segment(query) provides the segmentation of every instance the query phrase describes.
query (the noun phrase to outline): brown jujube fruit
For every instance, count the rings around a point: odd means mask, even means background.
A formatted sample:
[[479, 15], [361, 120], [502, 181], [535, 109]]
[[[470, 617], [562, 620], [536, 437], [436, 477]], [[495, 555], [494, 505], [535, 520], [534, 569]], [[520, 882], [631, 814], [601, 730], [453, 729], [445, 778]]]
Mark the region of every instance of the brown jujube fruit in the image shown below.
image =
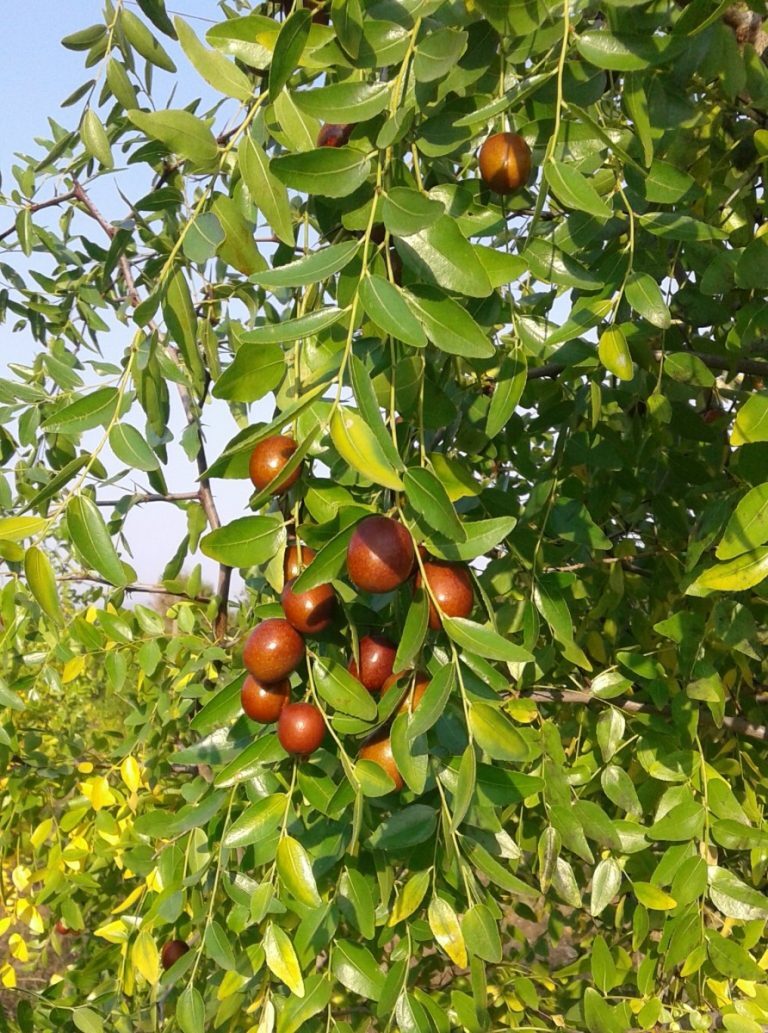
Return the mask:
[[516, 133], [506, 132], [492, 135], [483, 144], [479, 153], [479, 166], [482, 179], [492, 190], [501, 195], [511, 194], [527, 184], [531, 170], [531, 151], [523, 137]]
[[281, 596], [282, 607], [287, 620], [296, 630], [305, 634], [315, 634], [327, 628], [331, 623], [335, 612], [336, 596], [331, 584], [325, 583], [301, 593], [293, 592], [293, 579], [285, 584]]
[[[249, 462], [249, 473], [252, 483], [260, 491], [267, 487], [283, 470], [298, 447], [296, 441], [288, 435], [273, 435], [258, 443], [253, 449]], [[301, 474], [302, 466], [301, 462], [296, 469], [278, 482], [272, 489], [272, 494], [277, 495], [282, 494], [295, 484]]]
[[[470, 571], [465, 565], [431, 560], [423, 563], [425, 575], [431, 594], [436, 599], [443, 614], [450, 617], [467, 617], [471, 613], [474, 603], [474, 596]], [[430, 596], [429, 601], [429, 627], [438, 631], [442, 625], [440, 615]], [[421, 570], [416, 576], [416, 587], [420, 587], [422, 583]]]
[[168, 942], [162, 947], [160, 959], [163, 969], [167, 970], [186, 953], [190, 950], [188, 944], [182, 940], [177, 939]]
[[395, 711], [396, 715], [406, 712], [412, 712], [416, 710], [431, 680], [424, 672], [418, 672], [413, 685], [405, 695]]
[[300, 757], [310, 756], [321, 745], [325, 735], [325, 724], [322, 714], [318, 708], [308, 702], [288, 703], [281, 712], [277, 725], [278, 739], [287, 753]]
[[293, 580], [312, 562], [316, 555], [316, 551], [302, 544], [301, 551], [301, 560], [299, 560], [299, 551], [296, 543], [290, 543], [286, 549], [284, 557], [284, 577], [286, 581]]
[[364, 743], [359, 752], [359, 758], [373, 762], [380, 766], [393, 781], [397, 790], [403, 789], [404, 780], [397, 767], [393, 756], [390, 738], [384, 730], [376, 733]]
[[257, 681], [264, 683], [275, 683], [287, 678], [296, 668], [303, 658], [305, 650], [303, 639], [287, 620], [279, 618], [270, 618], [260, 623], [251, 633], [245, 644], [243, 652], [243, 662], [246, 669]]
[[64, 936], [77, 935], [76, 931], [71, 929], [65, 925], [65, 924], [61, 919], [56, 922], [55, 926], [55, 930], [60, 936]]
[[364, 519], [357, 525], [349, 544], [347, 552], [347, 570], [351, 581], [360, 589], [374, 593], [384, 593], [392, 590], [404, 582], [411, 573], [414, 561], [414, 545], [410, 534], [404, 526], [395, 520], [382, 516], [372, 516]]
[[342, 147], [347, 143], [354, 128], [354, 124], [343, 124], [325, 123], [320, 130], [317, 139], [317, 147]]
[[286, 679], [273, 683], [261, 683], [251, 675], [246, 675], [241, 691], [241, 705], [243, 710], [249, 718], [263, 724], [275, 722], [278, 718], [283, 708], [290, 699], [290, 682]]
[[384, 636], [375, 634], [362, 637], [359, 642], [359, 666], [353, 658], [348, 665], [348, 671], [371, 693], [378, 693], [392, 674], [397, 648], [389, 639]]

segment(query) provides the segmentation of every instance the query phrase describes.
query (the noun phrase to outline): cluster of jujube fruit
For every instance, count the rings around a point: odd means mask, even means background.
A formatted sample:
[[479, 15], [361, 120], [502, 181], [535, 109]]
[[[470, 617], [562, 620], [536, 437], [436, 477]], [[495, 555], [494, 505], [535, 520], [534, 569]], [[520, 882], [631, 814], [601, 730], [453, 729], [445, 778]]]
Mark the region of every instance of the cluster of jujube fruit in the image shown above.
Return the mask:
[[[283, 618], [266, 618], [249, 634], [243, 650], [243, 662], [247, 672], [241, 692], [241, 704], [248, 717], [263, 724], [277, 722], [277, 735], [284, 749], [295, 757], [307, 757], [320, 747], [326, 734], [325, 716], [313, 702], [292, 702], [290, 678], [305, 658], [305, 636], [314, 636], [330, 627], [336, 613], [336, 592], [328, 582], [299, 593], [294, 589], [296, 579], [315, 557], [314, 551], [297, 541], [287, 547], [284, 562], [285, 583], [281, 596]], [[411, 533], [401, 522], [384, 515], [369, 515], [359, 522], [352, 533], [346, 553], [346, 572], [351, 583], [360, 591], [373, 594], [389, 593], [410, 580], [414, 590], [423, 586], [429, 601], [429, 626], [438, 631], [443, 616], [468, 617], [474, 605], [473, 583], [467, 565], [432, 559], [421, 546], [418, 557]], [[250, 479], [258, 491], [281, 496], [301, 475], [302, 463], [285, 469], [297, 448], [295, 440], [285, 435], [273, 435], [256, 444], [249, 462]], [[350, 657], [346, 670], [372, 694], [384, 694], [408, 672], [395, 671], [397, 645], [385, 636], [372, 631], [359, 639], [357, 655]], [[387, 773], [399, 790], [405, 784], [393, 758], [388, 723], [368, 737], [359, 751], [359, 758], [375, 762]], [[430, 681], [423, 672], [414, 673], [411, 687], [391, 717], [418, 706]]]

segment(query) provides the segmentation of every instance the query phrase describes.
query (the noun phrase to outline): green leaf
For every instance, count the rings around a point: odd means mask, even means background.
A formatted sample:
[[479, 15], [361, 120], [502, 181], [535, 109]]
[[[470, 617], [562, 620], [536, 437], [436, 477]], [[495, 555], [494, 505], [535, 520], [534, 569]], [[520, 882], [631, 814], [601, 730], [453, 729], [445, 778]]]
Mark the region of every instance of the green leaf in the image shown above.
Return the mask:
[[377, 1002], [383, 990], [384, 976], [370, 951], [363, 947], [340, 938], [334, 944], [331, 963], [331, 969], [335, 977], [340, 983], [354, 994]]
[[525, 740], [517, 729], [501, 711], [489, 704], [478, 702], [472, 702], [469, 712], [469, 725], [473, 736], [482, 750], [495, 760], [519, 762], [527, 760], [529, 756], [529, 749]]
[[229, 937], [221, 925], [214, 919], [205, 930], [204, 943], [206, 956], [222, 969], [229, 971], [237, 970], [237, 964]]
[[636, 898], [643, 906], [652, 910], [672, 910], [678, 905], [674, 898], [654, 884], [643, 882], [633, 882], [632, 887], [633, 892]]
[[77, 434], [101, 426], [106, 426], [114, 416], [120, 399], [117, 388], [105, 387], [96, 390], [59, 409], [43, 422], [42, 429], [48, 433]]
[[135, 109], [127, 112], [129, 120], [142, 132], [165, 145], [169, 151], [187, 159], [201, 168], [211, 168], [218, 160], [218, 145], [216, 139], [208, 126], [199, 118], [187, 111], [179, 109], [168, 109], [154, 112], [143, 112]]
[[455, 670], [453, 664], [443, 664], [437, 674], [432, 677], [417, 707], [409, 718], [408, 735], [412, 739], [427, 732], [442, 716], [455, 685]]
[[129, 424], [120, 423], [113, 426], [109, 434], [109, 443], [113, 452], [118, 459], [132, 470], [151, 471], [159, 469], [159, 460], [139, 431]]
[[609, 219], [612, 214], [611, 209], [587, 179], [571, 165], [549, 159], [543, 167], [548, 182], [558, 200], [566, 207], [578, 211], [582, 211], [603, 219]]
[[346, 310], [332, 307], [318, 309], [297, 318], [289, 319], [276, 323], [267, 323], [248, 331], [242, 335], [242, 343], [247, 344], [262, 344], [291, 342], [315, 335], [336, 323], [346, 314]]
[[732, 872], [713, 865], [709, 870], [709, 895], [715, 907], [725, 916], [740, 921], [766, 920], [768, 916], [768, 898], [758, 890], [742, 881]]
[[424, 329], [428, 338], [443, 351], [468, 358], [492, 358], [496, 353], [493, 345], [481, 328], [464, 307], [437, 289], [419, 285], [403, 292], [406, 301]]
[[394, 469], [399, 471], [403, 469], [403, 462], [391, 437], [387, 430], [382, 417], [372, 381], [364, 364], [354, 353], [349, 360], [350, 379], [359, 411], [368, 427], [373, 433], [384, 455]]
[[215, 256], [218, 249], [225, 239], [225, 233], [219, 221], [212, 212], [206, 212], [197, 216], [189, 228], [183, 242], [183, 252], [186, 258], [195, 263], [204, 263]]
[[527, 382], [527, 365], [523, 349], [515, 347], [514, 352], [505, 355], [501, 362], [486, 420], [486, 434], [492, 439], [503, 430], [513, 414], [519, 402]]
[[103, 125], [94, 111], [89, 106], [85, 111], [80, 128], [83, 145], [90, 156], [94, 158], [106, 169], [111, 169], [114, 164], [109, 138]]
[[498, 926], [491, 913], [490, 909], [484, 904], [474, 904], [464, 915], [461, 922], [463, 936], [469, 953], [491, 964], [498, 964], [502, 958], [502, 946]]
[[413, 804], [396, 811], [377, 825], [370, 838], [370, 843], [374, 848], [384, 850], [406, 850], [431, 838], [434, 832], [437, 816], [433, 808], [420, 804]]
[[255, 777], [263, 772], [263, 764], [283, 759], [286, 755], [276, 736], [266, 735], [257, 739], [240, 752], [235, 758], [225, 765], [217, 775], [214, 783], [217, 787], [226, 788]]
[[716, 555], [719, 560], [729, 560], [748, 551], [753, 551], [768, 541], [768, 481], [753, 488], [740, 500], [729, 519], [721, 540], [716, 549]]
[[195, 69], [210, 86], [227, 96], [243, 101], [249, 101], [253, 93], [253, 87], [247, 76], [234, 64], [217, 51], [206, 48], [200, 41], [192, 29], [182, 18], [178, 16], [173, 20], [180, 45], [186, 56]]
[[374, 697], [341, 665], [333, 660], [317, 657], [314, 662], [313, 671], [317, 686], [317, 690], [322, 699], [335, 709], [366, 721], [372, 721], [376, 718], [377, 708]]
[[430, 871], [419, 871], [409, 877], [399, 892], [387, 922], [387, 927], [393, 927], [413, 914], [422, 902], [430, 883]]
[[285, 542], [286, 536], [285, 524], [281, 517], [276, 515], [263, 515], [238, 518], [226, 525], [211, 532], [201, 540], [200, 547], [204, 554], [220, 563], [235, 567], [247, 568], [265, 563], [273, 557]]
[[460, 647], [487, 659], [519, 664], [533, 661], [535, 657], [527, 650], [509, 641], [489, 626], [479, 624], [464, 618], [443, 617], [443, 626], [449, 637]]
[[484, 268], [473, 248], [461, 233], [454, 219], [444, 215], [425, 228], [404, 238], [397, 238], [396, 249], [404, 253], [405, 259], [416, 266], [427, 281], [448, 290], [457, 292], [470, 297], [487, 297], [492, 289]]
[[752, 394], [739, 409], [730, 437], [730, 444], [735, 447], [756, 442], [768, 441], [768, 397], [760, 394]]
[[460, 542], [466, 540], [466, 534], [445, 489], [439, 479], [427, 468], [413, 467], [406, 470], [403, 479], [404, 488], [408, 501], [430, 526], [450, 540]]
[[648, 273], [632, 272], [628, 278], [625, 290], [626, 299], [635, 311], [653, 325], [666, 330], [671, 324], [671, 315], [657, 283]]
[[334, 410], [330, 424], [330, 431], [333, 444], [342, 459], [366, 479], [381, 486], [396, 490], [402, 490], [403, 486], [401, 479], [383, 451], [375, 434], [357, 412], [344, 406], [340, 406]]
[[531, 275], [545, 283], [551, 283], [566, 287], [588, 290], [599, 290], [603, 285], [601, 278], [559, 249], [551, 241], [535, 237], [526, 247], [522, 257], [527, 261]]
[[388, 106], [391, 84], [384, 82], [375, 83], [351, 82], [343, 82], [309, 90], [301, 90], [294, 93], [293, 98], [299, 109], [324, 122], [336, 124], [346, 124], [366, 121], [381, 113]]
[[33, 516], [18, 516], [14, 517], [0, 517], [0, 541], [19, 542], [25, 538], [37, 535], [48, 527], [49, 521], [45, 518]]
[[434, 224], [446, 211], [441, 201], [429, 197], [420, 191], [404, 187], [393, 187], [383, 196], [382, 217], [386, 228], [393, 236], [406, 237], [426, 229]]
[[222, 838], [222, 846], [227, 849], [237, 849], [265, 839], [277, 831], [279, 827], [286, 809], [286, 797], [281, 794], [274, 794], [265, 797], [248, 806], [242, 813], [227, 829]]
[[190, 983], [179, 996], [176, 1006], [176, 1021], [183, 1033], [205, 1033], [205, 1008], [202, 996]]
[[453, 963], [464, 969], [467, 964], [467, 953], [461, 928], [456, 912], [447, 901], [440, 897], [434, 896], [430, 902], [428, 910], [428, 920], [430, 928], [435, 939]]
[[312, 22], [312, 15], [310, 11], [294, 7], [290, 15], [283, 23], [274, 47], [269, 74], [269, 99], [273, 102], [296, 69], [307, 42]]
[[512, 517], [498, 517], [482, 520], [462, 523], [466, 540], [462, 542], [450, 542], [443, 539], [431, 538], [428, 543], [429, 552], [442, 559], [469, 561], [484, 556], [498, 545], [509, 535], [516, 525], [516, 520]]
[[292, 215], [286, 188], [271, 172], [267, 155], [250, 134], [244, 134], [238, 149], [238, 166], [251, 198], [263, 214], [276, 236], [287, 245], [294, 245], [294, 235]]
[[302, 153], [283, 155], [273, 159], [271, 163], [271, 170], [278, 179], [292, 189], [312, 195], [331, 197], [345, 197], [352, 193], [366, 181], [370, 171], [370, 160], [368, 156], [348, 146], [338, 148], [322, 147]]
[[377, 275], [367, 275], [362, 278], [359, 290], [359, 298], [368, 317], [387, 334], [414, 347], [422, 348], [426, 346], [426, 336], [419, 321], [410, 309], [400, 288]]
[[[277, 1033], [297, 1033], [306, 1028], [310, 1019], [326, 1009], [330, 1000], [332, 989], [330, 980], [325, 975], [313, 974], [308, 977], [305, 984], [306, 992], [303, 998], [292, 996], [285, 999], [285, 1003], [279, 1014], [277, 1022]], [[257, 1026], [257, 1033], [270, 1033], [270, 1031]]]
[[221, 375], [212, 390], [213, 397], [240, 402], [252, 402], [261, 398], [278, 387], [285, 376], [287, 367], [286, 357], [279, 344], [265, 344], [259, 345], [247, 344], [238, 348], [233, 361]]
[[171, 73], [175, 73], [177, 69], [173, 61], [151, 32], [138, 17], [125, 7], [120, 7], [119, 12], [119, 23], [130, 45], [143, 57], [149, 62], [159, 68]]
[[351, 260], [360, 247], [359, 241], [353, 240], [323, 248], [293, 262], [256, 274], [251, 278], [254, 283], [263, 286], [280, 288], [302, 286], [322, 281], [327, 279], [345, 267]]
[[600, 915], [616, 896], [620, 889], [622, 878], [621, 870], [615, 859], [609, 857], [599, 862], [593, 874], [589, 913], [594, 917]]
[[340, 896], [349, 905], [349, 909], [354, 917], [354, 922], [364, 939], [373, 939], [376, 934], [374, 902], [373, 894], [369, 882], [362, 873], [353, 868], [347, 868], [340, 879], [338, 901]]
[[248, 277], [266, 268], [266, 262], [260, 254], [254, 241], [252, 225], [246, 221], [234, 199], [221, 195], [215, 199], [211, 209], [224, 231], [224, 242], [218, 246], [218, 254], [222, 260]]
[[425, 591], [420, 587], [415, 592], [407, 613], [398, 645], [394, 668], [397, 671], [409, 668], [420, 651], [426, 637], [428, 625], [429, 607]]
[[608, 371], [614, 374], [618, 379], [626, 381], [631, 380], [634, 375], [632, 359], [626, 337], [622, 329], [616, 325], [608, 328], [601, 334], [598, 345], [598, 354], [601, 361]]
[[[295, 592], [299, 593], [307, 591], [338, 576], [344, 568], [349, 541], [354, 531], [355, 522], [352, 522], [331, 539], [317, 554], [315, 558], [311, 563], [299, 576], [293, 586]], [[360, 518], [368, 514], [365, 510], [359, 510]]]
[[95, 570], [114, 586], [121, 587], [127, 583], [128, 577], [116, 551], [109, 532], [97, 506], [88, 496], [81, 495], [71, 498], [67, 506], [66, 513], [67, 529], [74, 545], [86, 565]]
[[31, 592], [43, 611], [57, 624], [63, 623], [63, 619], [54, 570], [45, 552], [36, 546], [32, 546], [26, 550], [24, 558], [25, 576]]
[[746, 590], [762, 582], [768, 575], [768, 547], [761, 547], [723, 563], [716, 564], [704, 571], [686, 588], [686, 595], [701, 595], [713, 591], [737, 592]]
[[267, 966], [272, 973], [288, 987], [291, 993], [302, 999], [305, 994], [305, 989], [301, 971], [294, 947], [286, 933], [280, 927], [269, 922], [263, 940], [263, 944]]
[[470, 807], [475, 794], [477, 771], [477, 762], [474, 744], [470, 744], [464, 751], [459, 765], [457, 782], [451, 809], [451, 829], [455, 831], [460, 826]]
[[581, 33], [576, 40], [576, 45], [579, 52], [586, 60], [598, 67], [614, 71], [639, 71], [671, 60], [682, 52], [686, 44], [684, 40], [666, 35], [612, 33], [605, 29], [595, 29]]
[[89, 1008], [85, 1007], [77, 1007], [72, 1013], [72, 1020], [77, 1029], [84, 1033], [103, 1033], [104, 1026], [101, 1018], [96, 1012]]
[[746, 949], [739, 944], [731, 937], [726, 938], [716, 931], [711, 929], [706, 931], [708, 956], [719, 973], [730, 979], [763, 982], [768, 978], [768, 973], [756, 963]]
[[309, 855], [303, 846], [295, 839], [289, 836], [283, 836], [278, 844], [276, 857], [279, 876], [284, 887], [300, 902], [310, 907], [319, 907], [322, 902], [318, 892]]

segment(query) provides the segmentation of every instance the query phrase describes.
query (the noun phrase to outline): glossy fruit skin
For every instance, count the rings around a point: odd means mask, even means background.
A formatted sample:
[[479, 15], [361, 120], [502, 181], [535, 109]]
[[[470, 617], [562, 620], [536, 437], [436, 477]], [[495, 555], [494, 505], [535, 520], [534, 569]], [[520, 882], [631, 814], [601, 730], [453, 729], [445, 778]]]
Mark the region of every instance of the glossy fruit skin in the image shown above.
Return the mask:
[[301, 572], [312, 562], [316, 555], [316, 551], [302, 544], [301, 551], [301, 563], [299, 560], [299, 553], [297, 545], [292, 542], [286, 549], [284, 556], [284, 577], [287, 582], [298, 577]]
[[278, 718], [283, 708], [290, 700], [290, 683], [287, 678], [271, 684], [258, 682], [252, 675], [246, 675], [241, 691], [241, 706], [246, 715], [251, 719], [263, 724], [275, 722]]
[[324, 123], [320, 130], [317, 139], [317, 147], [341, 147], [346, 145], [354, 128], [354, 124], [344, 124]]
[[326, 729], [321, 711], [311, 703], [299, 702], [286, 705], [280, 715], [277, 725], [277, 734], [282, 747], [290, 754], [300, 757], [307, 757], [320, 747], [324, 738]]
[[383, 593], [393, 590], [405, 581], [411, 574], [415, 557], [413, 541], [407, 529], [397, 521], [383, 516], [371, 516], [364, 519], [357, 525], [349, 544], [347, 552], [347, 571], [350, 579], [357, 588], [374, 593]]
[[423, 672], [417, 672], [413, 687], [406, 694], [396, 710], [396, 715], [415, 711], [419, 704], [430, 683], [431, 679]]
[[77, 935], [76, 931], [71, 929], [65, 925], [63, 921], [60, 918], [55, 925], [55, 932], [61, 936], [66, 936]]
[[391, 741], [385, 730], [376, 733], [364, 743], [359, 752], [359, 758], [376, 763], [387, 773], [394, 783], [397, 791], [401, 790], [405, 784], [404, 780], [397, 767], [392, 752]]
[[531, 151], [523, 137], [515, 133], [506, 132], [492, 135], [483, 144], [479, 153], [479, 166], [482, 179], [492, 190], [501, 195], [513, 193], [525, 186], [529, 178], [531, 170]]
[[[443, 562], [435, 560], [430, 560], [423, 563], [425, 576], [430, 590], [436, 599], [443, 613], [450, 617], [468, 617], [474, 605], [474, 596], [470, 571], [464, 564]], [[442, 626], [439, 612], [430, 597], [429, 602], [429, 627], [438, 631]], [[420, 587], [422, 583], [421, 570], [416, 576], [416, 588]]]
[[162, 948], [160, 960], [164, 970], [168, 969], [185, 954], [191, 949], [185, 941], [176, 939], [168, 942]]
[[[273, 435], [258, 443], [254, 448], [249, 461], [249, 477], [257, 490], [262, 491], [284, 468], [297, 448], [296, 440], [286, 435]], [[273, 496], [282, 494], [295, 484], [302, 472], [302, 463], [272, 490]]]
[[395, 644], [385, 636], [373, 634], [365, 636], [359, 640], [359, 668], [353, 657], [349, 663], [347, 669], [370, 693], [378, 693], [392, 674], [397, 648]]
[[288, 677], [300, 663], [304, 656], [305, 648], [303, 639], [287, 620], [279, 618], [270, 618], [263, 621], [252, 631], [245, 644], [243, 651], [243, 663], [249, 673], [258, 681], [264, 683], [272, 683], [279, 682]]
[[315, 634], [325, 629], [332, 623], [337, 599], [331, 584], [325, 583], [301, 593], [293, 592], [293, 579], [285, 584], [281, 596], [282, 607], [286, 618], [295, 629], [304, 634]]

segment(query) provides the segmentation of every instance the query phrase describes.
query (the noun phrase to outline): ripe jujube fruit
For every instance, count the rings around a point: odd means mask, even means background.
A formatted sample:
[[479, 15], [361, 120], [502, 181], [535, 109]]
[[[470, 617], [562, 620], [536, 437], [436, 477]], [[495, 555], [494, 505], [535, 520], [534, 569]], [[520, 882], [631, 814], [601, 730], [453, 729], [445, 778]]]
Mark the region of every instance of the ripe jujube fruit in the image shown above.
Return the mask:
[[288, 677], [296, 668], [304, 657], [305, 648], [303, 638], [286, 619], [270, 618], [263, 621], [252, 631], [245, 644], [243, 652], [243, 663], [249, 673], [258, 681], [264, 683], [274, 683]]
[[325, 123], [320, 130], [317, 139], [317, 147], [342, 147], [347, 143], [354, 128], [354, 124], [343, 124]]
[[245, 678], [241, 691], [241, 705], [243, 710], [249, 718], [263, 724], [271, 723], [277, 720], [283, 708], [290, 699], [290, 682], [286, 679], [272, 683], [263, 683], [255, 679], [251, 674]]
[[[249, 473], [252, 483], [260, 491], [267, 487], [283, 470], [298, 447], [296, 441], [288, 435], [274, 435], [261, 441], [254, 447], [249, 462]], [[272, 494], [277, 495], [282, 494], [295, 484], [301, 474], [301, 462], [296, 469], [278, 481], [276, 486], [272, 488]]]
[[483, 144], [479, 153], [479, 166], [482, 179], [492, 190], [501, 195], [511, 194], [527, 184], [531, 170], [531, 151], [523, 137], [516, 133], [506, 132], [492, 135]]
[[162, 966], [164, 970], [168, 969], [185, 954], [190, 950], [189, 945], [183, 940], [176, 939], [168, 942], [162, 947], [160, 958]]
[[60, 919], [55, 923], [55, 931], [61, 936], [65, 936], [76, 935], [76, 931], [71, 929]]
[[[396, 715], [415, 711], [430, 683], [430, 679], [424, 672], [417, 672], [413, 686], [409, 690], [405, 695], [395, 711]], [[393, 675], [384, 686], [384, 692], [394, 683], [399, 675]]]
[[348, 671], [371, 693], [378, 693], [392, 674], [397, 648], [387, 637], [380, 635], [368, 635], [359, 640], [359, 665], [353, 658], [348, 665]]
[[307, 757], [320, 747], [325, 735], [325, 724], [321, 711], [312, 704], [300, 702], [287, 704], [283, 709], [278, 720], [277, 733], [280, 743], [289, 754], [300, 757]]
[[301, 559], [299, 559], [299, 551], [296, 543], [290, 543], [286, 549], [284, 557], [284, 577], [286, 581], [292, 580], [298, 577], [302, 570], [310, 564], [316, 555], [316, 551], [302, 544], [301, 551]]
[[374, 593], [384, 593], [392, 590], [404, 582], [411, 574], [415, 557], [413, 541], [407, 529], [397, 521], [383, 516], [371, 516], [363, 519], [356, 527], [347, 550], [347, 570], [351, 581], [360, 589]]
[[[450, 617], [467, 617], [471, 613], [474, 603], [474, 596], [471, 577], [468, 567], [459, 563], [451, 563], [428, 559], [423, 565], [424, 572], [430, 592], [429, 605], [429, 626], [434, 630], [439, 630], [441, 626], [441, 616], [434, 604], [432, 596], [436, 599], [443, 614]], [[421, 587], [422, 582], [421, 570], [416, 576], [416, 588]]]
[[393, 781], [397, 790], [403, 789], [404, 780], [398, 769], [393, 756], [390, 737], [385, 730], [374, 733], [362, 746], [359, 753], [359, 758], [373, 762], [380, 766]]
[[294, 578], [286, 583], [282, 591], [281, 599], [283, 610], [288, 621], [296, 630], [305, 634], [316, 634], [329, 626], [335, 613], [336, 596], [332, 586], [326, 582], [299, 594], [293, 591]]

